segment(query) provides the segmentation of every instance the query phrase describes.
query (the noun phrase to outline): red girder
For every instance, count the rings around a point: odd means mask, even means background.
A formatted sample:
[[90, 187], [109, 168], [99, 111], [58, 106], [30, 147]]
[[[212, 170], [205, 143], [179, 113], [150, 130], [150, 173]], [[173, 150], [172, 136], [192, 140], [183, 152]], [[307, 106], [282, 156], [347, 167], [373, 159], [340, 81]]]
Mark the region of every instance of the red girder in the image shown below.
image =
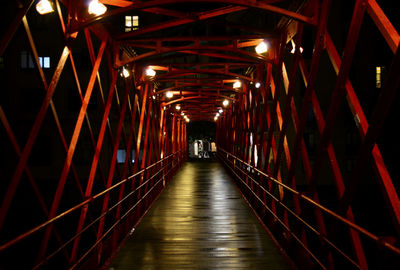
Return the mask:
[[[97, 16], [93, 18], [88, 19], [71, 30], [75, 32], [83, 28], [88, 26], [93, 23], [97, 22], [106, 17], [119, 15], [127, 12], [146, 9], [155, 7], [159, 7], [164, 5], [175, 4], [184, 3], [182, 4], [205, 2], [205, 3], [209, 2], [215, 4], [219, 3], [222, 4], [228, 4], [241, 6], [249, 8], [255, 8], [271, 12], [282, 15], [295, 20], [309, 24], [314, 25], [316, 24], [316, 16], [313, 18], [302, 15], [295, 12], [291, 11], [269, 4], [268, 3], [280, 2], [276, 0], [257, 2], [252, 2], [240, 0], [174, 0], [153, 0], [155, 1], [137, 2], [133, 2], [132, 5], [126, 7], [113, 10], [104, 15]], [[218, 17], [218, 13], [213, 15]], [[223, 10], [222, 13], [226, 13]]]
[[[6, 99], [0, 106], [0, 120], [5, 154], [0, 215], [0, 237], [1, 268], [8, 263], [8, 254], [26, 254], [27, 259], [12, 263], [36, 269], [46, 265], [53, 269], [65, 264], [72, 268], [104, 268], [171, 179], [187, 156], [187, 126], [182, 114], [194, 121], [212, 121], [218, 110], [223, 110], [216, 122], [218, 158], [232, 173], [239, 189], [256, 214], [300, 268], [345, 269], [374, 269], [383, 261], [399, 266], [400, 207], [396, 177], [398, 170], [385, 142], [381, 142], [392, 109], [398, 105], [400, 59], [398, 27], [384, 11], [386, 3], [373, 0], [356, 0], [354, 6], [343, 4], [353, 12], [341, 43], [334, 26], [336, 10], [330, 7], [338, 2], [327, 0], [310, 0], [290, 5], [286, 1], [200, 0], [155, 0], [149, 1], [99, 0], [110, 7], [108, 12], [99, 16], [88, 15], [85, 1], [54, 1], [56, 16], [47, 16], [62, 39], [52, 33], [54, 44], [40, 34], [41, 30], [29, 25], [29, 20], [36, 15], [32, 1], [16, 1], [14, 13], [8, 16], [10, 23], [2, 34], [0, 46], [1, 66]], [[365, 16], [379, 37], [374, 44], [391, 64], [379, 90], [379, 97], [370, 101], [371, 108], [364, 104], [365, 89], [361, 89], [351, 72], [365, 73], [363, 69], [354, 71], [358, 55], [357, 46], [364, 46], [362, 27], [368, 27]], [[138, 30], [125, 32], [114, 29], [106, 21], [137, 11], [158, 19], [156, 24], [140, 25]], [[337, 134], [344, 131], [336, 126], [342, 114], [353, 118], [348, 125], [357, 132], [360, 143], [352, 157], [355, 162], [349, 169], [346, 163], [346, 146]], [[40, 141], [47, 135], [58, 149], [50, 170], [41, 176], [41, 167], [35, 164], [35, 147], [43, 146]], [[175, 30], [205, 25], [225, 28], [226, 34], [210, 36], [192, 36]], [[255, 10], [270, 13], [273, 19], [265, 18], [267, 27], [243, 24], [234, 14], [250, 14]], [[22, 104], [37, 104], [37, 111], [29, 114], [18, 101], [28, 98], [21, 92], [23, 87], [35, 87], [44, 89], [40, 102], [33, 99]], [[16, 225], [15, 208], [27, 209], [28, 205], [39, 219]], [[33, 70], [22, 67], [17, 70], [19, 50], [29, 49]], [[371, 200], [380, 208], [380, 225], [370, 218], [375, 209], [364, 210], [360, 205], [371, 205]], [[267, 54], [257, 54], [252, 49], [265, 39], [271, 48]], [[68, 108], [70, 91], [78, 97], [78, 108], [72, 112]], [[51, 69], [44, 66], [42, 57], [51, 46]], [[144, 70], [149, 67], [156, 71], [155, 77], [146, 77]], [[378, 198], [363, 197], [359, 193], [365, 189]], [[86, 67], [81, 58], [82, 53], [91, 61]], [[122, 77], [121, 67], [128, 69], [129, 77]], [[237, 89], [231, 85], [239, 79], [243, 85]], [[337, 44], [343, 45], [344, 51], [339, 55]], [[163, 95], [169, 91], [175, 94], [171, 99]], [[226, 109], [222, 104], [224, 99], [231, 101]], [[197, 3], [203, 3], [201, 12], [195, 8]], [[31, 256], [32, 244], [39, 250]], [[228, 20], [208, 20], [230, 16]], [[80, 144], [88, 145], [90, 149], [80, 149]], [[367, 166], [372, 173], [364, 177]], [[380, 193], [371, 189], [380, 186]], [[65, 226], [73, 229], [64, 233]], [[8, 101], [18, 103], [10, 107]]]

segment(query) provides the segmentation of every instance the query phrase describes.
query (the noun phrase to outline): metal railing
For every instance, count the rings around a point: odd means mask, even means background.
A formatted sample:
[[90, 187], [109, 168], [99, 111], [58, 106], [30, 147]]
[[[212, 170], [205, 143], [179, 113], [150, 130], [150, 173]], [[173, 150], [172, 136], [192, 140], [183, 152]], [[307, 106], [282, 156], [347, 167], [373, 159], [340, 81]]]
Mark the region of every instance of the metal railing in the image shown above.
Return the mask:
[[363, 228], [352, 221], [338, 214], [307, 196], [265, 173], [254, 166], [244, 161], [221, 148], [218, 148], [217, 156], [234, 175], [247, 189], [250, 193], [250, 195], [258, 201], [300, 245], [321, 268], [328, 269], [322, 262], [314, 252], [310, 250], [300, 238], [293, 231], [264, 201], [243, 179], [243, 177], [238, 174], [240, 173], [244, 175], [260, 188], [263, 192], [282, 207], [296, 219], [304, 225], [308, 229], [354, 266], [359, 269], [362, 269], [360, 265], [349, 255], [335, 244], [334, 241], [329, 239], [328, 236], [322, 233], [300, 216], [279, 198], [275, 196], [262, 185], [253, 178], [251, 173], [242, 168], [245, 167], [251, 170], [258, 175], [263, 177], [270, 183], [275, 184], [280, 187], [286, 192], [291, 194], [338, 221], [342, 224], [356, 231], [367, 238], [372, 241], [378, 246], [383, 248], [388, 251], [400, 256], [400, 249], [387, 241]]
[[[146, 199], [153, 191], [157, 187], [165, 181], [171, 178], [173, 173], [181, 165], [184, 158], [182, 155], [183, 150], [180, 150], [154, 163], [147, 167], [140, 170], [126, 178], [121, 180], [110, 187], [92, 196], [50, 219], [21, 234], [13, 239], [0, 245], [0, 252], [12, 247], [14, 245], [39, 232], [55, 222], [59, 222], [75, 211], [94, 202], [124, 184], [134, 181], [137, 176], [142, 176], [151, 169], [156, 166], [161, 165], [158, 170], [131, 191], [120, 200], [113, 205], [83, 228], [83, 229], [61, 245], [54, 251], [48, 255], [33, 267], [33, 269], [37, 269], [47, 263], [47, 262], [73, 242], [76, 238], [80, 237], [83, 233], [100, 221], [104, 217], [109, 214], [125, 201], [130, 198], [140, 190], [150, 183], [151, 180], [156, 179], [156, 182], [128, 209], [123, 213], [119, 219], [114, 220], [114, 222], [106, 232], [78, 259], [69, 267], [74, 270], [114, 229]], [[153, 195], [153, 200], [156, 198]]]

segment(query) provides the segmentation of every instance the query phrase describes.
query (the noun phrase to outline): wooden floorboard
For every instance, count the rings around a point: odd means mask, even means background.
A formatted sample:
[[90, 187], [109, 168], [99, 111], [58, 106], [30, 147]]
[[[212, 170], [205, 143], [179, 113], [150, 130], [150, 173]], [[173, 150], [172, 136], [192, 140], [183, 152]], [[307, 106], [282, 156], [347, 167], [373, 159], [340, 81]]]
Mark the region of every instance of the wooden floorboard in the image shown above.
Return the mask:
[[111, 263], [108, 269], [120, 270], [131, 269], [290, 269], [286, 262], [236, 189], [230, 177], [218, 162], [186, 162], [170, 183], [153, 207], [145, 217]]

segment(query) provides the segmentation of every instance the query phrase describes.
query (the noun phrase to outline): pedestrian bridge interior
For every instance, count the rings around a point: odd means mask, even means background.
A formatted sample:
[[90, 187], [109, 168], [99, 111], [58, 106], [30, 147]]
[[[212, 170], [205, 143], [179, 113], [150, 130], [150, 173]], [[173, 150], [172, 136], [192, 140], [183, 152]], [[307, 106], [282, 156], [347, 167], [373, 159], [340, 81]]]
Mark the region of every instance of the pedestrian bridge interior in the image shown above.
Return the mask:
[[11, 0], [1, 7], [0, 48], [0, 269], [366, 269], [400, 269], [400, 167], [398, 161], [400, 142], [396, 128], [400, 111], [400, 63], [399, 42], [400, 20], [393, 0], [212, 0]]

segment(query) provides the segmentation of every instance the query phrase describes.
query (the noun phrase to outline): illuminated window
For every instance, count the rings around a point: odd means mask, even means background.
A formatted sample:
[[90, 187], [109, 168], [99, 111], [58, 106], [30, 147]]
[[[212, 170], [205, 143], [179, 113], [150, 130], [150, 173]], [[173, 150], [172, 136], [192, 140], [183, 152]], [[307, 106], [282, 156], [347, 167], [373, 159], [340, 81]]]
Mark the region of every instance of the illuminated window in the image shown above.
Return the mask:
[[128, 32], [136, 30], [139, 28], [139, 16], [125, 16], [125, 32]]
[[[124, 149], [118, 149], [117, 154], [117, 162], [120, 163], [124, 163], [126, 158], [126, 150]], [[131, 162], [133, 163], [135, 162], [136, 152], [135, 150], [132, 150], [131, 158]], [[141, 149], [139, 153], [139, 158], [141, 161], [143, 153], [143, 149]]]
[[376, 66], [376, 88], [382, 88], [384, 81], [386, 73], [386, 67], [384, 66]]
[[41, 67], [44, 68], [50, 68], [50, 57], [46, 56], [47, 57], [39, 57], [39, 62]]
[[[124, 149], [118, 149], [117, 154], [117, 162], [120, 163], [125, 163], [126, 155], [126, 150]], [[133, 150], [132, 149], [131, 162], [134, 163], [135, 151]]]
[[376, 69], [376, 88], [381, 88], [382, 85], [381, 80], [381, 76], [382, 68], [379, 66], [377, 66]]
[[[25, 68], [27, 68], [31, 69], [35, 67], [32, 56], [29, 52], [25, 51], [21, 51], [21, 68], [27, 69]], [[43, 68], [50, 68], [50, 57], [46, 56], [44, 57], [39, 57], [39, 63], [42, 69]]]

